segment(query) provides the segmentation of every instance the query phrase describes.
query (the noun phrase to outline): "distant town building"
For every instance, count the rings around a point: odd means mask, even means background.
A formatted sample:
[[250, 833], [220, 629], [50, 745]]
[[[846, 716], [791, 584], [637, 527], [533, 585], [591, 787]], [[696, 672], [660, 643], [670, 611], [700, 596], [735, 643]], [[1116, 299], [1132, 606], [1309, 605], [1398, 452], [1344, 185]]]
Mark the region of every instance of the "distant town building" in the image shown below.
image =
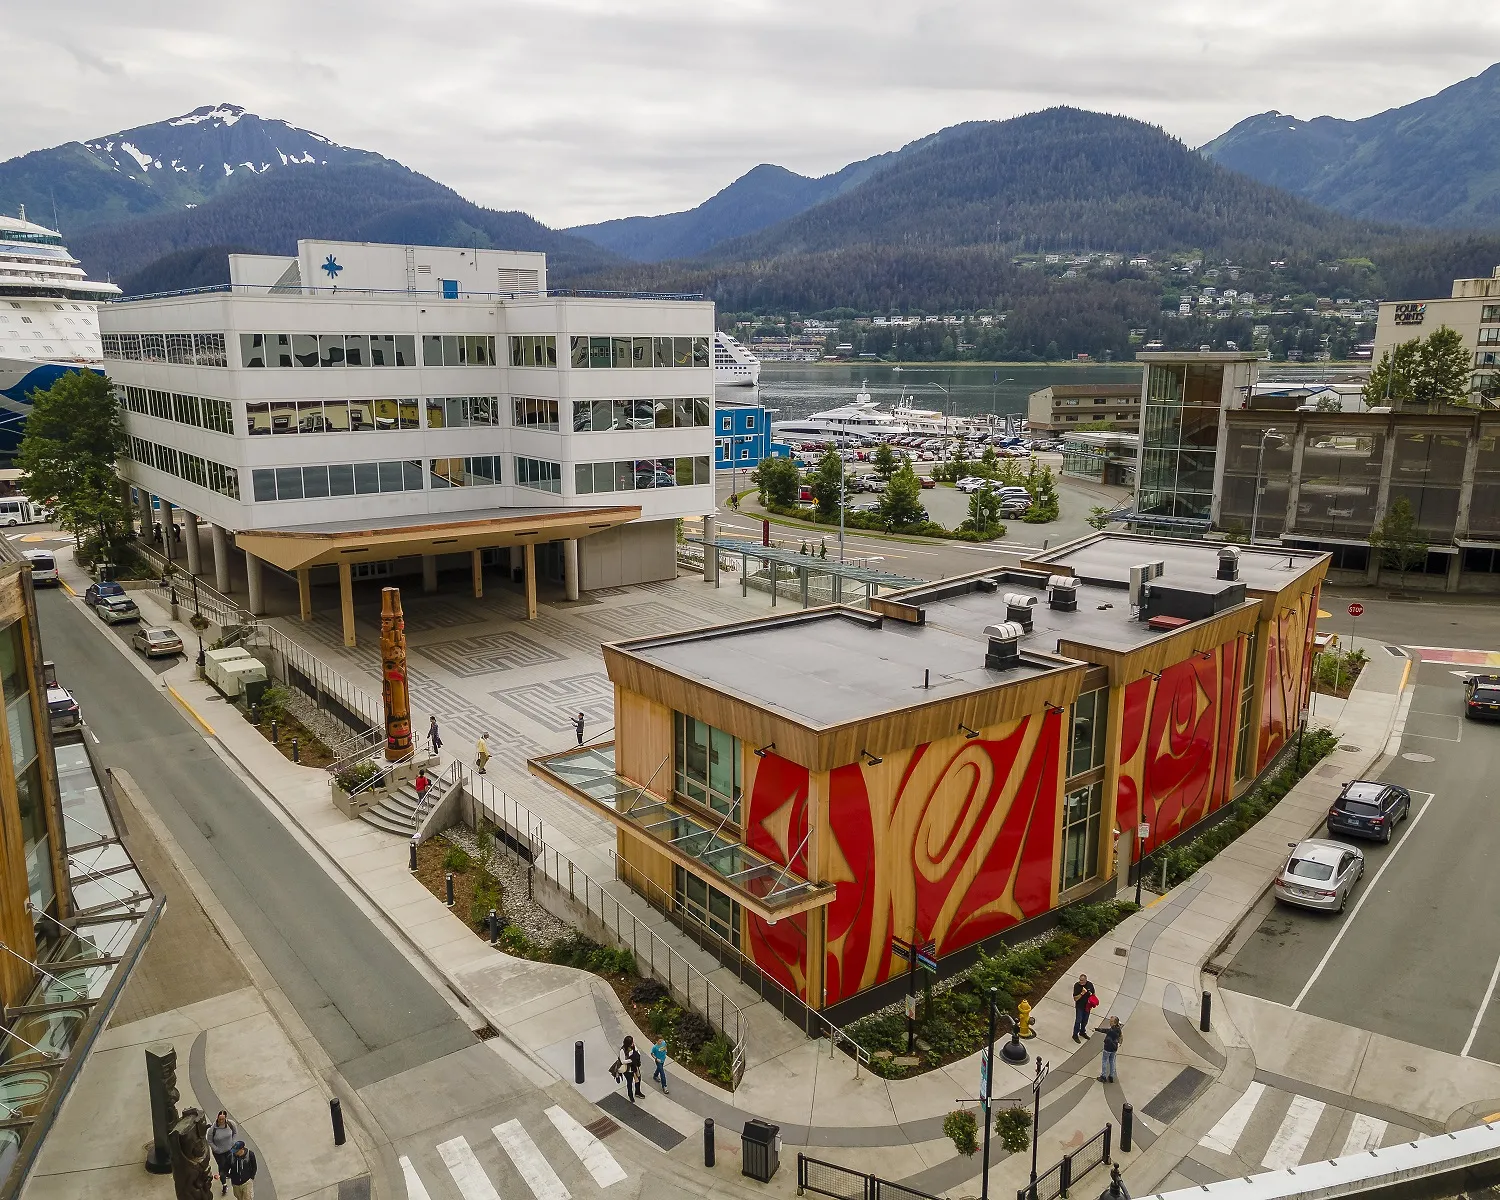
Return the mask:
[[1030, 394], [1028, 398], [1028, 426], [1038, 432], [1063, 430], [1073, 425], [1108, 420], [1134, 430], [1140, 415], [1140, 387], [1136, 384], [1060, 384], [1050, 385]]
[[1377, 360], [1394, 345], [1426, 336], [1444, 325], [1457, 331], [1474, 353], [1471, 387], [1476, 392], [1494, 385], [1500, 372], [1500, 267], [1496, 267], [1490, 278], [1455, 279], [1450, 298], [1382, 303], [1379, 308], [1372, 356]]

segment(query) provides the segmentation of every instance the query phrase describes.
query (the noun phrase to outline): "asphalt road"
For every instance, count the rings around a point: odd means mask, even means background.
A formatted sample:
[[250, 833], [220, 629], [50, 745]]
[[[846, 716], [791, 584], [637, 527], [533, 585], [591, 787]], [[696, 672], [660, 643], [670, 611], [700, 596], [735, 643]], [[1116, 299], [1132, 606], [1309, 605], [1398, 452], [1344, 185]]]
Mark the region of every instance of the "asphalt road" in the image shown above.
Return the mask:
[[1379, 778], [1404, 785], [1414, 794], [1412, 814], [1389, 845], [1360, 841], [1368, 866], [1345, 915], [1326, 915], [1279, 905], [1270, 911], [1221, 977], [1221, 986], [1295, 1007], [1309, 1013], [1438, 1050], [1500, 1062], [1500, 1010], [1492, 995], [1500, 964], [1500, 874], [1493, 867], [1500, 850], [1500, 824], [1495, 821], [1494, 779], [1500, 775], [1500, 725], [1464, 720], [1460, 685], [1450, 664], [1424, 663], [1417, 668], [1416, 684], [1398, 757]]
[[61, 590], [37, 595], [45, 656], [55, 661], [59, 678], [77, 697], [104, 763], [129, 770], [343, 1076], [356, 1089], [475, 1043], [473, 1035], [440, 994], [406, 960], [215, 753], [196, 726], [109, 641], [128, 639], [131, 627], [108, 628]]

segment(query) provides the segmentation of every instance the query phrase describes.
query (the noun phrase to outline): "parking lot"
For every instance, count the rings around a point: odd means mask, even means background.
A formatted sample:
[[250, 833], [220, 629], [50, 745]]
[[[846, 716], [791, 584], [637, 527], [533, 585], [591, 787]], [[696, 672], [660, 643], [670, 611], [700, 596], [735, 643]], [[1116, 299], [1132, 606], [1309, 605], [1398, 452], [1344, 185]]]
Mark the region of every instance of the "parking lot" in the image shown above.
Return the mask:
[[1258, 926], [1220, 978], [1221, 986], [1390, 1037], [1444, 1051], [1500, 1062], [1500, 1013], [1492, 1003], [1500, 970], [1500, 894], [1500, 822], [1496, 822], [1496, 779], [1500, 777], [1500, 724], [1464, 720], [1461, 674], [1450, 662], [1413, 664], [1416, 682], [1398, 756], [1378, 778], [1405, 786], [1412, 794], [1412, 811], [1388, 845], [1359, 840], [1368, 864], [1345, 915], [1323, 914], [1262, 901]]

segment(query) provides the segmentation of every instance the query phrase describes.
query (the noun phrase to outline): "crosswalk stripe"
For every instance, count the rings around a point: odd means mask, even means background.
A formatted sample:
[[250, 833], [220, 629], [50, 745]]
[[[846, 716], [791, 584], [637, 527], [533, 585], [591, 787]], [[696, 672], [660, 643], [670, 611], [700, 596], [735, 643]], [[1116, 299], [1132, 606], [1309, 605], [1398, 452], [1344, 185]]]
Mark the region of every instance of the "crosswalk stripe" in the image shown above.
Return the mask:
[[546, 1159], [518, 1121], [514, 1119], [493, 1127], [492, 1131], [533, 1193], [537, 1200], [571, 1200], [571, 1195]]
[[624, 1180], [628, 1177], [607, 1147], [585, 1127], [559, 1106], [552, 1106], [545, 1113], [601, 1189]]
[[1379, 1147], [1388, 1127], [1388, 1122], [1360, 1113], [1355, 1113], [1350, 1128], [1339, 1156], [1365, 1152]]
[[1319, 1119], [1325, 1108], [1325, 1103], [1302, 1095], [1294, 1095], [1287, 1112], [1262, 1161], [1262, 1165], [1269, 1170], [1287, 1169], [1298, 1165], [1310, 1142]]
[[464, 1137], [460, 1136], [437, 1145], [436, 1149], [447, 1167], [464, 1200], [500, 1200], [499, 1196]]
[[408, 1157], [402, 1155], [398, 1160], [403, 1173], [407, 1196], [407, 1200], [430, 1200], [429, 1194]]
[[1245, 1130], [1256, 1106], [1265, 1090], [1265, 1084], [1253, 1081], [1243, 1094], [1206, 1135], [1200, 1141], [1199, 1145], [1232, 1156], [1236, 1144]]

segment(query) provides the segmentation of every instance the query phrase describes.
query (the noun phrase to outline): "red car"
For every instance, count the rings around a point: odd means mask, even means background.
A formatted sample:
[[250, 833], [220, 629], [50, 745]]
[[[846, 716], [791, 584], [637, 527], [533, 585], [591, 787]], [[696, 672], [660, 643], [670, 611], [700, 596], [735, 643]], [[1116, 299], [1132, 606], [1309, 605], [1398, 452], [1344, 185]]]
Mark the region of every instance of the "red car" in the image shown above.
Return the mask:
[[919, 477], [920, 486], [924, 489], [932, 489], [936, 487], [936, 481], [930, 477]]

